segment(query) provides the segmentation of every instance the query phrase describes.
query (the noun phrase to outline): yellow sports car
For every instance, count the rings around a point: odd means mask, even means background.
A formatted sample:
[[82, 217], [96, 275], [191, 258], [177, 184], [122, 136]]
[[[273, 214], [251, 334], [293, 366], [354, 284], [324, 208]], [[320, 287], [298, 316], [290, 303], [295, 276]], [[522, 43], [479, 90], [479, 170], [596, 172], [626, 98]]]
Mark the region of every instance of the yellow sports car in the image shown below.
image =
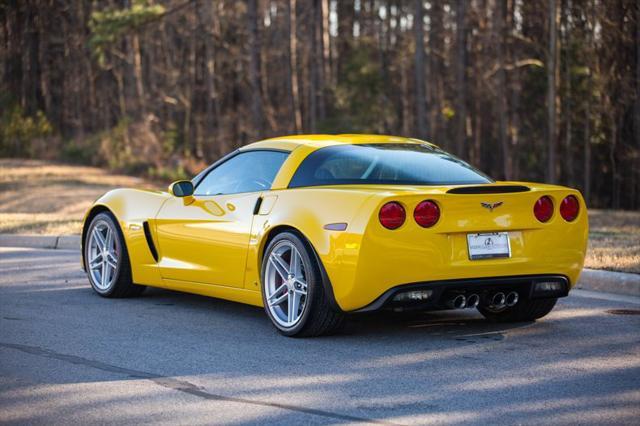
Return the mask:
[[416, 139], [375, 135], [316, 135], [282, 137], [257, 142], [236, 150], [204, 170], [192, 180], [174, 182], [166, 193], [123, 188], [111, 191], [96, 201], [86, 214], [83, 230], [83, 264], [93, 289], [103, 297], [125, 297], [139, 295], [148, 285], [263, 306], [274, 326], [286, 336], [310, 336], [330, 333], [340, 326], [347, 314], [384, 309], [417, 309], [426, 310], [476, 308], [487, 318], [500, 321], [531, 321], [545, 316], [578, 280], [585, 256], [588, 228], [586, 205], [579, 191], [561, 186], [518, 182], [498, 182], [432, 144]]

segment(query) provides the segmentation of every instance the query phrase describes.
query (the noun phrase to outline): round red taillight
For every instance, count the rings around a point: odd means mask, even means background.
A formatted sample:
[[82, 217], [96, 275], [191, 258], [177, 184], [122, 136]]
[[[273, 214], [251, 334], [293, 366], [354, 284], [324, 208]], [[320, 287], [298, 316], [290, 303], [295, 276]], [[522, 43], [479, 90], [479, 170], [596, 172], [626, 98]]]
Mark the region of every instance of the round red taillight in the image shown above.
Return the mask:
[[577, 198], [573, 195], [569, 195], [562, 200], [560, 207], [560, 213], [563, 218], [567, 221], [571, 222], [571, 221], [575, 220], [578, 215], [579, 211], [579, 202]]
[[417, 223], [422, 227], [426, 228], [431, 227], [437, 223], [440, 217], [440, 210], [437, 204], [433, 201], [429, 200], [425, 200], [417, 205], [414, 211], [414, 218]]
[[379, 212], [379, 218], [380, 222], [385, 228], [393, 230], [399, 228], [405, 222], [406, 216], [405, 210], [401, 204], [397, 202], [393, 201], [387, 203], [383, 205]]
[[537, 200], [534, 206], [534, 214], [537, 219], [541, 222], [546, 222], [552, 217], [553, 213], [553, 203], [550, 197], [544, 196]]

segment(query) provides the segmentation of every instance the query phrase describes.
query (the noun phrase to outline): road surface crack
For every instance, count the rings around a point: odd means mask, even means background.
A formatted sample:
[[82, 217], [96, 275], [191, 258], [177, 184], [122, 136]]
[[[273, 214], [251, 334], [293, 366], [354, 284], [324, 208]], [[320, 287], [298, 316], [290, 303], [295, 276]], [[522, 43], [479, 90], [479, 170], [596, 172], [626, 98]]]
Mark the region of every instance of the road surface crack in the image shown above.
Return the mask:
[[119, 374], [137, 379], [149, 380], [162, 387], [212, 401], [225, 401], [279, 409], [350, 422], [359, 422], [390, 425], [397, 424], [381, 420], [354, 416], [300, 406], [222, 395], [210, 393], [194, 384], [187, 381], [142, 371], [125, 368], [77, 356], [55, 352], [41, 347], [17, 344], [0, 342], [0, 347], [16, 350], [29, 354], [46, 358], [53, 359], [72, 364], [85, 366], [106, 372]]

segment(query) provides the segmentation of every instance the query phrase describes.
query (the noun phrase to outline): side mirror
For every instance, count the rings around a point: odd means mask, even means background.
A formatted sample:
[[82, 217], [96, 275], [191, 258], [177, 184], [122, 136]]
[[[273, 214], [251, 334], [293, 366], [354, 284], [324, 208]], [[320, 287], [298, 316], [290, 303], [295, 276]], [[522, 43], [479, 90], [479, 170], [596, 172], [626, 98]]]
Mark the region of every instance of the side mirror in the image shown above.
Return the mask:
[[193, 195], [194, 191], [194, 187], [192, 181], [183, 180], [181, 181], [177, 181], [173, 183], [169, 186], [169, 192], [173, 195], [177, 197], [188, 197]]

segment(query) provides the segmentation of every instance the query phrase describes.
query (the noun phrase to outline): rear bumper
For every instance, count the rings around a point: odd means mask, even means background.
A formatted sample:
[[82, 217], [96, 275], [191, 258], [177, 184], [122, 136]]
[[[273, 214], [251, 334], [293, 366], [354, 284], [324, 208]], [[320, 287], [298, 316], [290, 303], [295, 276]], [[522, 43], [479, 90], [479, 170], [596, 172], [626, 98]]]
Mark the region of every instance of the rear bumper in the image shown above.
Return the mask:
[[558, 275], [566, 277], [571, 288], [578, 281], [583, 265], [586, 250], [587, 232], [585, 227], [577, 232], [567, 229], [557, 229], [509, 231], [511, 251], [511, 257], [479, 260], [469, 260], [466, 233], [443, 234], [437, 233], [416, 235], [412, 232], [405, 235], [395, 234], [383, 238], [369, 233], [360, 241], [343, 243], [337, 239], [332, 255], [320, 257], [327, 271], [338, 305], [345, 311], [358, 311], [374, 303], [387, 292], [400, 286], [415, 283], [434, 283], [439, 282], [452, 283], [462, 280], [469, 282], [487, 279]]
[[[532, 207], [541, 195], [552, 197], [555, 206], [559, 206], [564, 197], [570, 194], [579, 197], [579, 193], [565, 188], [544, 185], [527, 193], [499, 194], [495, 196], [443, 195], [434, 190], [428, 193], [421, 192], [397, 194], [383, 192], [369, 203], [373, 205], [373, 215], [369, 204], [349, 222], [347, 232], [329, 232], [320, 243], [312, 239], [332, 285], [336, 301], [341, 310], [351, 312], [366, 309], [401, 285], [426, 283], [487, 282], [495, 282], [497, 278], [546, 276], [555, 275], [566, 277], [570, 288], [577, 283], [584, 263], [588, 237], [588, 217], [582, 200], [580, 214], [574, 221], [568, 222], [562, 218], [557, 207], [549, 221], [542, 223], [535, 218]], [[468, 235], [481, 232], [508, 232], [509, 238], [510, 256], [484, 259], [470, 259]], [[407, 213], [407, 220], [399, 229], [390, 230], [381, 226], [377, 213], [383, 202], [395, 200], [403, 204]], [[427, 228], [420, 227], [410, 215], [418, 203], [428, 197], [441, 204], [441, 218], [434, 226]], [[506, 205], [499, 211], [492, 212], [481, 207], [481, 202], [502, 202]]]
[[[386, 309], [418, 309], [433, 310], [446, 308], [445, 301], [451, 294], [478, 294], [483, 301], [496, 291], [505, 292], [517, 291], [522, 299], [536, 299], [564, 297], [568, 295], [570, 288], [569, 278], [563, 275], [542, 274], [540, 275], [527, 275], [503, 277], [496, 277], [423, 282], [400, 285], [389, 289], [373, 302], [366, 306], [352, 312], [368, 312]], [[394, 301], [394, 297], [402, 293], [421, 290], [428, 290], [432, 292], [428, 299], [421, 301], [412, 301], [400, 302]], [[550, 282], [561, 284], [562, 289], [554, 291], [541, 291], [535, 284]]]

